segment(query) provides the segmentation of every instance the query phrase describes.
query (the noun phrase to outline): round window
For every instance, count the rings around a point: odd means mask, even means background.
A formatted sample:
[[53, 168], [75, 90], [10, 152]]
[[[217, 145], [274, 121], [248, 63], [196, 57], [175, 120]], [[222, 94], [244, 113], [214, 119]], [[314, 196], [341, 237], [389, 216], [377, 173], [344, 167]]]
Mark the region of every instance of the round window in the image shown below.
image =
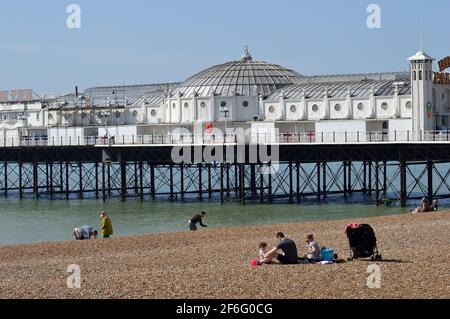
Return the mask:
[[357, 108], [359, 111], [363, 111], [364, 109], [364, 104], [363, 103], [359, 103], [357, 107]]
[[201, 108], [205, 108], [206, 107], [206, 103], [205, 102], [201, 102], [200, 106]]
[[334, 107], [335, 111], [339, 112], [341, 109], [341, 105], [340, 104], [336, 104]]
[[269, 110], [270, 113], [274, 113], [275, 111], [275, 107], [272, 105], [271, 105], [268, 110]]
[[318, 112], [319, 108], [319, 106], [315, 104], [312, 106], [312, 111], [314, 112]]
[[292, 113], [296, 112], [297, 108], [296, 105], [292, 105], [290, 106], [290, 110]]
[[156, 110], [152, 110], [150, 114], [151, 114], [152, 117], [155, 117], [156, 115]]
[[407, 109], [411, 109], [412, 105], [411, 102], [408, 101], [405, 106]]
[[387, 110], [388, 106], [388, 103], [384, 102], [383, 102], [381, 106], [381, 107], [383, 110]]
[[224, 101], [222, 101], [220, 105], [222, 107], [226, 107], [227, 105], [228, 104]]
[[185, 108], [188, 108], [189, 106], [188, 102], [187, 104], [186, 102], [184, 105]]
[[135, 117], [135, 119], [138, 115], [138, 111], [134, 110], [136, 111], [133, 111], [132, 115], [133, 113], [133, 117]]
[[247, 101], [245, 101], [242, 103], [243, 107], [248, 107], [249, 106], [249, 102]]

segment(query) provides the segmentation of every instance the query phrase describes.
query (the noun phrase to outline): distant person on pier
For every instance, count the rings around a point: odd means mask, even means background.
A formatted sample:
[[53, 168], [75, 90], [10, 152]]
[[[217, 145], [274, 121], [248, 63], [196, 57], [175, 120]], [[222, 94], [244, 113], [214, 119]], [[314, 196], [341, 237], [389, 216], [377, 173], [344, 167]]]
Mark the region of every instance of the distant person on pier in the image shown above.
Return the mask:
[[98, 232], [94, 227], [90, 226], [80, 226], [82, 227], [78, 227], [73, 230], [73, 236], [74, 234], [76, 240], [89, 240], [97, 238]]
[[110, 238], [111, 235], [113, 235], [113, 229], [111, 220], [106, 212], [103, 211], [100, 216], [101, 220], [101, 224], [102, 238]]
[[188, 222], [188, 226], [191, 231], [196, 231], [197, 229], [197, 224], [200, 224], [201, 227], [207, 227], [207, 225], [203, 224], [203, 218], [205, 218], [207, 214], [207, 213], [203, 211], [201, 214], [198, 214], [191, 218]]
[[294, 241], [285, 237], [285, 236], [282, 232], [278, 232], [276, 237], [279, 242], [275, 247], [266, 254], [264, 259], [257, 262], [260, 265], [270, 263], [275, 257], [282, 264], [298, 264], [298, 254], [297, 247]]

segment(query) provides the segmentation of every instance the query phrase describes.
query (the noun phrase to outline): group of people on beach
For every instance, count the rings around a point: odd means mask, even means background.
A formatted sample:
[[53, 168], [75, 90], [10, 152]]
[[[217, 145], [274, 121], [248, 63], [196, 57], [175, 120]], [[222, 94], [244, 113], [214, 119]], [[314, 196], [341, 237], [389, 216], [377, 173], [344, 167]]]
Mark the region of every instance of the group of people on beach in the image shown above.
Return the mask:
[[438, 210], [438, 206], [439, 204], [437, 199], [431, 200], [426, 197], [423, 197], [421, 201], [421, 205], [411, 212], [414, 213], [422, 213], [433, 212]]
[[[96, 239], [98, 235], [98, 232], [96, 228], [92, 226], [87, 225], [85, 226], [78, 227], [73, 230], [73, 234], [76, 240], [87, 240]], [[100, 215], [101, 225], [101, 235], [103, 239], [110, 238], [111, 235], [113, 235], [113, 229], [111, 220], [107, 212], [103, 211]]]
[[276, 246], [270, 249], [266, 242], [261, 242], [259, 245], [259, 258], [255, 264], [258, 265], [271, 264], [275, 258], [277, 260], [282, 264], [315, 263], [320, 261], [320, 253], [321, 249], [319, 244], [315, 241], [313, 233], [306, 235], [305, 240], [308, 245], [307, 251], [305, 255], [299, 257], [296, 243], [291, 239], [287, 238], [282, 232], [279, 232], [275, 235], [278, 242]]

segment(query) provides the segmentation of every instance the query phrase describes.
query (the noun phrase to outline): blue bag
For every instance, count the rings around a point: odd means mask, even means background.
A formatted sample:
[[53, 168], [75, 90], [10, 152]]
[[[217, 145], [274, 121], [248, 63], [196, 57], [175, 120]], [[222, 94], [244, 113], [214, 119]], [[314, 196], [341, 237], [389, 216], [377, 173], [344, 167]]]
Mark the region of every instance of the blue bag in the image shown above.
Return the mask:
[[334, 250], [329, 248], [322, 248], [321, 253], [321, 261], [333, 261], [334, 257]]

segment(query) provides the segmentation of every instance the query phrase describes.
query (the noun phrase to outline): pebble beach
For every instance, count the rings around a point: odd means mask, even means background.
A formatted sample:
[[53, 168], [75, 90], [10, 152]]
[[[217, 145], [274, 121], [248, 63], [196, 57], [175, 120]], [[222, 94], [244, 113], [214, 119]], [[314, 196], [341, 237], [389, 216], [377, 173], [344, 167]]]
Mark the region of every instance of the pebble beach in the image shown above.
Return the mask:
[[[201, 229], [194, 233], [184, 232], [117, 238], [105, 240], [54, 242], [0, 247], [0, 298], [77, 298], [239, 298], [436, 298], [450, 298], [450, 212], [412, 214], [336, 221], [306, 222], [278, 225]], [[378, 262], [381, 272], [381, 287], [372, 289], [367, 286], [368, 266], [374, 263], [369, 260], [360, 260], [329, 265], [269, 265], [254, 267], [250, 265], [251, 259], [257, 257], [259, 242], [264, 241], [271, 246], [276, 245], [275, 234], [280, 230], [296, 242], [301, 255], [306, 249], [305, 234], [313, 233], [320, 245], [334, 248], [340, 258], [345, 259], [349, 256], [348, 241], [344, 232], [345, 225], [353, 222], [368, 223], [374, 228], [378, 241], [378, 247], [384, 261]], [[71, 289], [67, 287], [67, 267], [73, 264], [79, 265], [81, 272], [81, 289]]]

